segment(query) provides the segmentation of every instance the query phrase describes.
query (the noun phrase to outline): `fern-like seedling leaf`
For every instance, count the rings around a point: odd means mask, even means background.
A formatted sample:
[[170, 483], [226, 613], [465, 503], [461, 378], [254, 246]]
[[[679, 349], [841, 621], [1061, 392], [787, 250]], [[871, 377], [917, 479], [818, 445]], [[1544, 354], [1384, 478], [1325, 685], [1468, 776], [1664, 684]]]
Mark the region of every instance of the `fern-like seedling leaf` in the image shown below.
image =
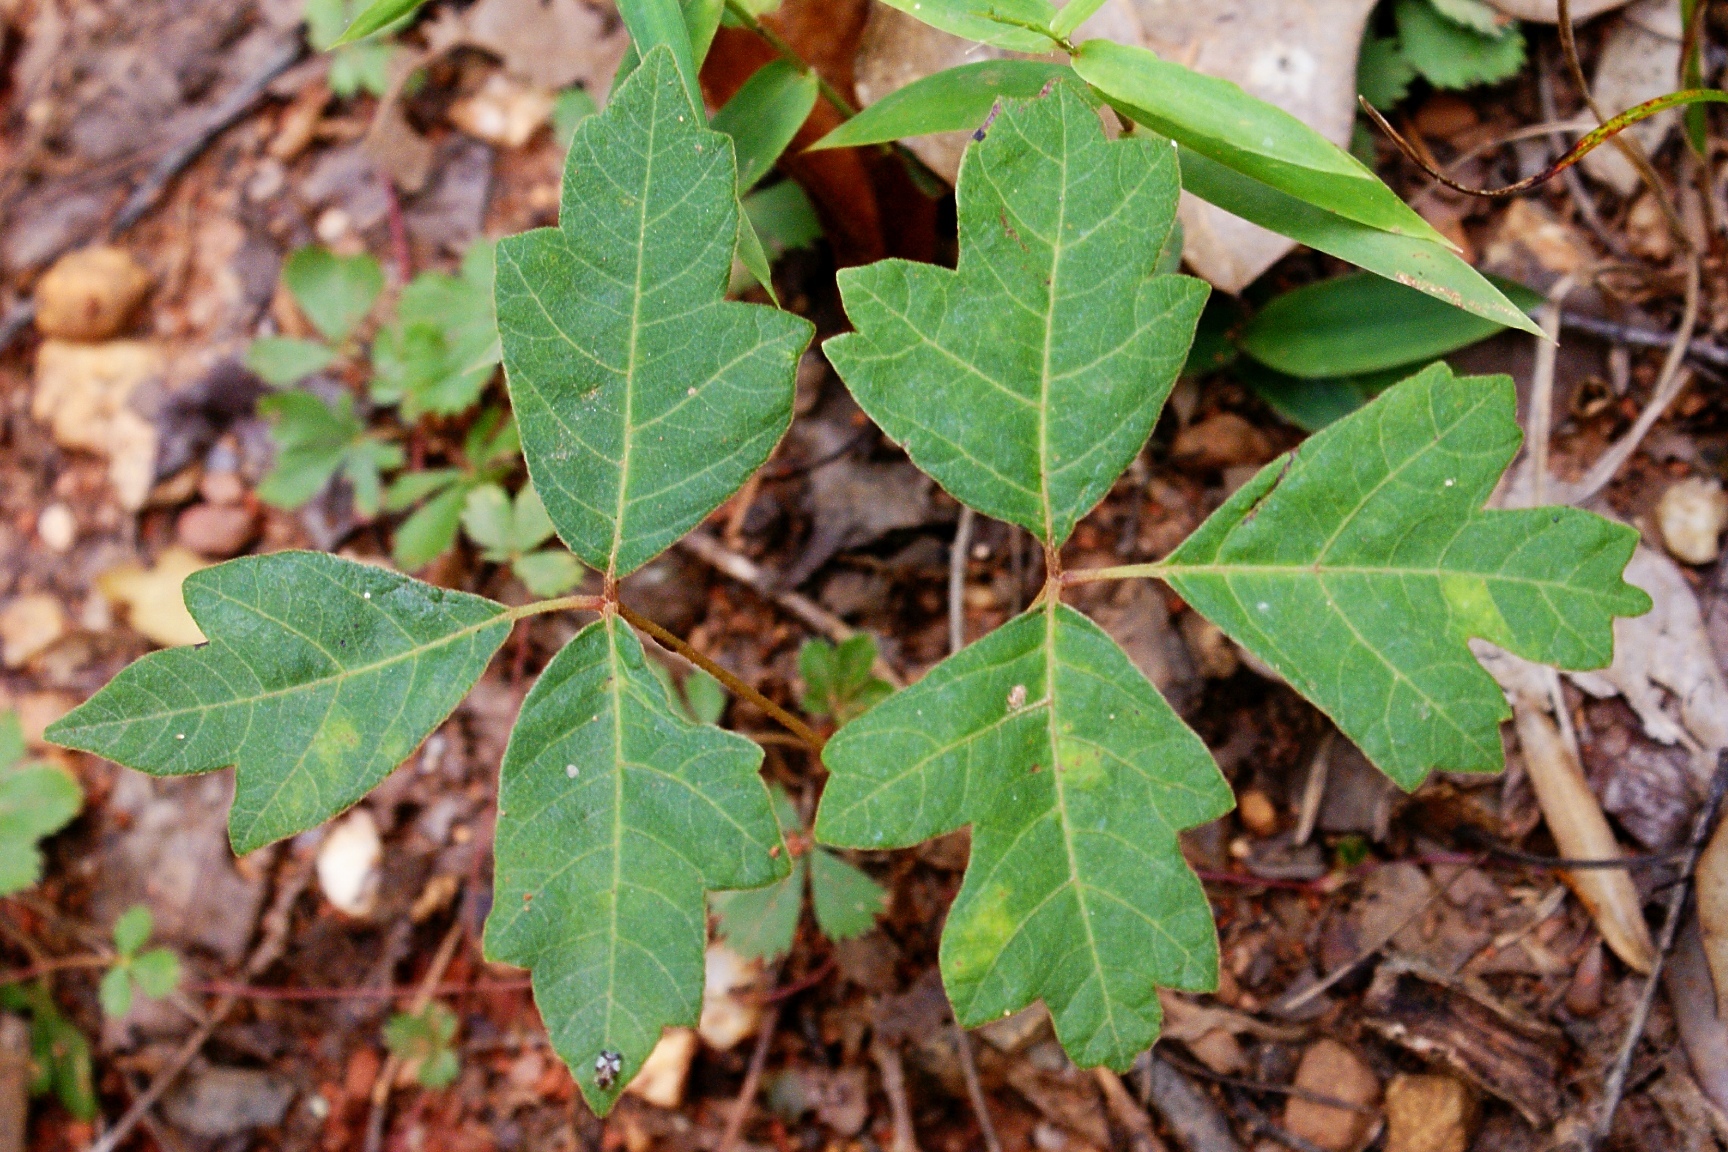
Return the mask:
[[496, 292], [504, 364], [530, 474], [562, 539], [588, 565], [621, 578], [658, 554], [702, 520], [762, 464], [790, 423], [797, 361], [814, 331], [808, 322], [773, 308], [725, 301], [738, 225], [736, 166], [731, 139], [708, 128], [691, 104], [670, 48], [651, 50], [602, 111], [579, 125], [569, 152], [559, 225], [504, 240], [498, 246]]
[[525, 701], [503, 761], [496, 842], [496, 899], [484, 933], [487, 957], [532, 969], [535, 999], [555, 1049], [570, 1066], [590, 1106], [604, 1115], [653, 1049], [665, 1026], [696, 1024], [704, 988], [705, 892], [765, 885], [786, 874], [786, 852], [758, 769], [763, 753], [751, 740], [685, 719], [645, 663], [642, 647], [627, 626], [610, 613], [580, 633], [550, 663]]
[[1521, 441], [1511, 378], [1458, 378], [1441, 363], [1400, 384], [1267, 467], [1237, 492], [1158, 568], [1188, 603], [1265, 661], [1325, 712], [1392, 780], [1412, 789], [1432, 771], [1495, 771], [1504, 763], [1498, 724], [1511, 715], [1504, 696], [1465, 645], [1469, 638], [1482, 638], [1530, 660], [1576, 669], [1602, 667], [1612, 659], [1612, 619], [1649, 610], [1649, 596], [1620, 577], [1637, 541], [1637, 531], [1580, 509], [1482, 510]]
[[511, 619], [502, 604], [435, 587], [377, 567], [318, 553], [284, 552], [236, 560], [189, 575], [184, 584], [184, 601], [209, 643], [153, 653], [128, 666], [95, 696], [48, 728], [47, 738], [157, 776], [179, 776], [236, 765], [236, 794], [230, 814], [230, 838], [239, 853], [315, 826], [356, 802], [413, 752], [471, 688], [510, 631]]
[[1157, 1038], [1161, 1017], [1157, 987], [1211, 989], [1217, 977], [1217, 947], [1212, 915], [1198, 880], [1181, 857], [1176, 834], [1227, 812], [1233, 796], [1206, 749], [1107, 634], [1074, 610], [1048, 602], [970, 646], [835, 734], [823, 755], [831, 774], [818, 813], [815, 836], [825, 843], [872, 850], [902, 847], [971, 824], [971, 861], [943, 933], [939, 965], [958, 1020], [971, 1027], [1043, 998], [1060, 1039], [1075, 1062], [1124, 1069]]
[[1202, 281], [1155, 272], [1173, 218], [1180, 184], [1176, 155], [1169, 143], [1141, 137], [1108, 142], [1093, 106], [1068, 82], [1058, 82], [1045, 98], [1006, 101], [984, 140], [968, 149], [958, 183], [960, 251], [957, 271], [895, 259], [839, 273], [844, 305], [858, 331], [827, 341], [826, 354], [865, 411], [952, 495], [989, 516], [1019, 524], [1049, 544], [1060, 544], [1143, 446], [1182, 364], [1208, 291]]

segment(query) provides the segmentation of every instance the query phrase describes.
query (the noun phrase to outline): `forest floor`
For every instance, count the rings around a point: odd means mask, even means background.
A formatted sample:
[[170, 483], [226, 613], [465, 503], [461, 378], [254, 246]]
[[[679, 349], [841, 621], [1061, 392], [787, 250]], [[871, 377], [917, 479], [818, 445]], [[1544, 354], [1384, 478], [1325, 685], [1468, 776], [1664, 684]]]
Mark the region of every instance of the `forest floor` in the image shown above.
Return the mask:
[[[396, 289], [417, 271], [454, 268], [470, 242], [554, 222], [563, 149], [508, 72], [556, 52], [560, 83], [603, 93], [623, 41], [609, 4], [572, 0], [542, 9], [577, 26], [554, 45], [523, 34], [435, 52], [417, 31], [398, 50], [428, 55], [385, 134], [374, 96], [332, 97], [330, 58], [303, 50], [296, 0], [2, 0], [0, 11], [0, 315], [20, 317], [43, 273], [61, 254], [106, 240], [143, 269], [144, 303], [98, 340], [68, 341], [8, 323], [0, 366], [0, 706], [17, 711], [33, 754], [77, 775], [84, 810], [47, 844], [43, 882], [0, 903], [0, 984], [41, 989], [91, 1048], [97, 1119], [81, 1120], [50, 1095], [30, 1101], [27, 1149], [86, 1150], [160, 1081], [164, 1095], [121, 1138], [125, 1149], [444, 1150], [719, 1148], [750, 1077], [739, 1149], [980, 1149], [1049, 1149], [1541, 1150], [1585, 1138], [1629, 1030], [1637, 1033], [1607, 1148], [1699, 1150], [1728, 1145], [1728, 1043], [1695, 931], [1683, 932], [1647, 1019], [1637, 1019], [1648, 980], [1616, 958], [1550, 858], [1559, 854], [1510, 729], [1503, 777], [1437, 777], [1409, 796], [1388, 784], [1312, 705], [1260, 673], [1162, 586], [1140, 581], [1079, 598], [1204, 737], [1238, 794], [1238, 811], [1183, 838], [1216, 913], [1223, 965], [1215, 996], [1167, 995], [1164, 1040], [1123, 1078], [1073, 1068], [1038, 1007], [968, 1034], [954, 1027], [936, 970], [938, 935], [968, 858], [964, 831], [907, 851], [851, 855], [892, 894], [876, 930], [834, 945], [805, 923], [793, 952], [768, 966], [711, 962], [710, 1020], [655, 1102], [631, 1093], [603, 1124], [589, 1116], [543, 1033], [522, 973], [481, 959], [498, 762], [523, 694], [575, 625], [553, 617], [525, 621], [458, 712], [362, 806], [382, 846], [369, 908], [339, 912], [317, 867], [334, 832], [320, 830], [235, 860], [225, 837], [229, 774], [163, 782], [39, 743], [44, 727], [171, 634], [185, 571], [242, 553], [309, 547], [386, 561], [395, 517], [360, 517], [340, 490], [289, 513], [257, 499], [272, 447], [244, 350], [259, 333], [307, 331], [278, 282], [285, 255], [310, 242], [378, 257]], [[873, 427], [815, 352], [801, 368], [795, 427], [761, 475], [700, 531], [627, 582], [631, 602], [774, 700], [797, 707], [801, 643], [865, 630], [903, 682], [948, 654], [953, 607], [973, 639], [1017, 614], [1041, 587], [1041, 556], [1023, 531], [980, 519], [949, 587], [958, 508]], [[1541, 368], [1532, 339], [1503, 334], [1450, 358], [1461, 371], [1511, 373], [1529, 409], [1532, 380], [1551, 371], [1554, 474], [1583, 477], [1645, 409], [1686, 303], [1686, 260], [1641, 192], [1577, 175], [1510, 202], [1429, 190], [1421, 173], [1382, 143], [1380, 172], [1479, 264], [1545, 292], [1574, 277], [1556, 362]], [[1075, 564], [1149, 560], [1167, 553], [1249, 472], [1303, 436], [1226, 370], [1183, 381], [1145, 451], [1069, 545]], [[786, 160], [821, 215], [827, 239], [776, 264], [780, 300], [829, 335], [844, 329], [834, 270], [889, 255], [952, 261], [954, 201], [925, 195], [892, 155], [852, 151]], [[1657, 158], [1683, 209], [1710, 223], [1690, 379], [1603, 492], [1604, 505], [1665, 554], [1658, 502], [1675, 482], [1728, 475], [1722, 182], [1699, 194], [1677, 132]], [[1590, 787], [1628, 853], [1669, 853], [1685, 842], [1705, 792], [1691, 759], [1625, 692], [1588, 695], [1567, 679], [1560, 689]], [[1577, 104], [1550, 27], [1527, 25], [1533, 64], [1508, 83], [1458, 94], [1417, 90], [1399, 115], [1466, 184], [1517, 177], [1526, 155], [1500, 142]], [[184, 969], [175, 994], [104, 1017], [97, 971], [119, 914], [142, 902]], [[1728, 569], [1708, 560], [1677, 566], [1672, 647], [1647, 650], [1653, 666], [1699, 651], [1728, 656]], [[776, 26], [845, 92], [866, 13], [864, 0], [787, 0]], [[432, 998], [454, 1012], [458, 1073], [448, 1088], [422, 1087], [386, 1045], [386, 1020]], [[507, 571], [460, 542], [418, 575], [509, 602], [529, 598]], [[703, 77], [716, 104], [767, 56], [748, 32], [724, 30]], [[810, 812], [824, 772], [796, 743], [768, 742], [765, 773]], [[465, 422], [429, 417], [403, 433], [415, 467], [453, 460]], [[1287, 256], [1247, 292], [1250, 303], [1343, 269], [1306, 251]], [[1629, 872], [1659, 939], [1673, 867]], [[727, 727], [769, 733], [769, 718], [733, 700]], [[1596, 21], [1582, 29], [1587, 65], [1600, 42]], [[183, 165], [169, 155], [185, 139], [203, 144]], [[136, 188], [142, 215], [113, 223]]]

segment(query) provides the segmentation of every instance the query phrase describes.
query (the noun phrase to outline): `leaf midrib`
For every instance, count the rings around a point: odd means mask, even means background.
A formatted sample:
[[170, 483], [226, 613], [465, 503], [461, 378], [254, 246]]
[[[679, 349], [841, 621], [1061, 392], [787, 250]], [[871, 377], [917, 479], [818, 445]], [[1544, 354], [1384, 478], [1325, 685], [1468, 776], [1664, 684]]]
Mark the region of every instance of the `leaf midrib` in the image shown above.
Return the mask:
[[[312, 690], [376, 672], [412, 659], [480, 632], [501, 622], [511, 622], [511, 613], [502, 608], [495, 616], [380, 660], [331, 675], [248, 696], [190, 707], [133, 715], [120, 719], [80, 725], [74, 732], [87, 732], [191, 715], [202, 715], [218, 709], [254, 704]], [[211, 642], [210, 647], [228, 651], [233, 647], [225, 641], [219, 639]], [[163, 655], [177, 650], [173, 648], [164, 650]], [[272, 619], [262, 612], [256, 612], [266, 619]]]
[[659, 96], [657, 92], [654, 112], [649, 119], [639, 213], [639, 224], [633, 292], [629, 351], [626, 364], [622, 420], [623, 439], [619, 463], [619, 486], [613, 524], [613, 537], [608, 561], [607, 574], [609, 578], [615, 574], [623, 540], [622, 536], [631, 478], [630, 465], [634, 438], [633, 415], [640, 340], [643, 285], [646, 264], [649, 196], [653, 186], [659, 119]]

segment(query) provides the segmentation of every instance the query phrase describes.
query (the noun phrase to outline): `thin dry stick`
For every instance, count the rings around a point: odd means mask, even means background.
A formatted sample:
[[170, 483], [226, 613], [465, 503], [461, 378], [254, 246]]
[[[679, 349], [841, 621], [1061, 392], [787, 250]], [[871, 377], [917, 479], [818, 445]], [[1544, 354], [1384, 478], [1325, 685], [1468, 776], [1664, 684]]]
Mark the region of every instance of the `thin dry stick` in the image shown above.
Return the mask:
[[1532, 460], [1532, 504], [1538, 506], [1543, 503], [1547, 478], [1553, 404], [1552, 400], [1563, 303], [1578, 282], [1570, 273], [1555, 283], [1542, 310], [1539, 322], [1546, 338], [1537, 341], [1533, 379], [1529, 444]]
[[744, 1126], [749, 1116], [759, 1089], [780, 1011], [780, 1002], [774, 1002], [768, 1008], [761, 1022], [744, 1081], [717, 1148], [717, 1152], [733, 1152], [741, 1138]]
[[[464, 931], [463, 917], [459, 913], [454, 918], [422, 980], [408, 1010], [409, 1015], [417, 1016], [425, 1012], [444, 974], [453, 958]], [[395, 1079], [402, 1065], [401, 1058], [393, 1051], [388, 1057], [373, 1086], [365, 1142], [365, 1152], [378, 1152], [382, 1144], [389, 1099]]]
[[965, 580], [976, 516], [972, 507], [962, 505], [950, 556], [948, 592], [949, 630], [949, 645], [951, 654], [959, 651], [965, 644], [965, 625], [964, 602]]
[[[841, 644], [857, 632], [839, 618], [800, 593], [778, 588], [771, 574], [747, 558], [726, 548], [705, 532], [695, 531], [678, 541], [679, 547], [784, 609], [811, 629]], [[874, 673], [897, 688], [905, 686], [905, 680], [879, 656], [872, 668]]]
[[881, 1073], [884, 1092], [890, 1103], [893, 1134], [890, 1152], [919, 1152], [912, 1123], [903, 1067], [899, 1050], [894, 1044], [878, 1038], [871, 1043], [871, 1054]]
[[1145, 1109], [1134, 1100], [1117, 1074], [1109, 1068], [1101, 1066], [1093, 1070], [1094, 1078], [1101, 1088], [1110, 1112], [1120, 1126], [1128, 1132], [1130, 1152], [1166, 1152], [1166, 1146], [1157, 1136]]
[[979, 1076], [969, 1034], [957, 1020], [953, 1020], [952, 1025], [955, 1032], [958, 1052], [969, 1101], [976, 1117], [987, 1152], [1002, 1152], [1002, 1147], [992, 1121]]
[[1688, 252], [1687, 278], [1682, 319], [1670, 345], [1650, 401], [1630, 430], [1609, 448], [1571, 491], [1568, 503], [1581, 504], [1590, 499], [1609, 483], [1637, 448], [1646, 434], [1690, 380], [1690, 372], [1684, 369], [1684, 361], [1698, 320], [1700, 300], [1700, 263], [1696, 254]]
[[1672, 951], [1700, 856], [1714, 831], [1728, 792], [1728, 749], [1718, 753], [1717, 767], [1706, 802], [1695, 820], [1678, 880], [1670, 893], [1655, 959], [1614, 1064], [1605, 1083], [1603, 1105], [1593, 1132], [1593, 1145], [1606, 1139], [1623, 1093], [1632, 1059], [1645, 1028], [1666, 960]]
[[[1616, 133], [1610, 140], [1637, 172], [1661, 210], [1681, 250], [1689, 254], [1694, 253], [1694, 247], [1667, 192], [1654, 168], [1637, 140], [1623, 133]], [[1600, 107], [1584, 74], [1577, 50], [1569, 0], [1557, 0], [1557, 28], [1562, 54], [1569, 72], [1585, 103], [1601, 126], [1606, 126], [1612, 118]]]
[[[240, 997], [228, 995], [221, 998], [206, 1023], [200, 1026], [156, 1075], [145, 1092], [136, 1099], [113, 1127], [90, 1146], [88, 1152], [114, 1152], [196, 1056], [210, 1036], [240, 1001]], [[292, 908], [311, 880], [315, 859], [314, 854], [308, 853], [292, 862], [270, 910], [265, 916], [263, 936], [243, 970], [245, 980], [255, 978], [279, 959], [286, 945]]]
[[1332, 750], [1336, 736], [1335, 730], [1327, 730], [1311, 761], [1302, 796], [1297, 824], [1293, 834], [1293, 842], [1297, 847], [1306, 844], [1315, 830], [1324, 798], [1329, 774]]
[[744, 698], [788, 729], [818, 755], [822, 751], [824, 740], [806, 724], [713, 660], [671, 632], [619, 602], [616, 609], [626, 621], [710, 674], [736, 694]]

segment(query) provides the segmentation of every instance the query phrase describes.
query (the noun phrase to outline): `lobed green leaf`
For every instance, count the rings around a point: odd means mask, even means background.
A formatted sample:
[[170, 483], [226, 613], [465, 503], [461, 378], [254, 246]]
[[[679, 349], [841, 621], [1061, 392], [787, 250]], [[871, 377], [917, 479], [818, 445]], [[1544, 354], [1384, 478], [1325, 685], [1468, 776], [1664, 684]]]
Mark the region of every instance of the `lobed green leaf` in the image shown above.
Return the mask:
[[1042, 999], [1050, 1009], [1058, 1037], [1076, 1063], [1124, 1069], [1157, 1038], [1161, 1016], [1157, 987], [1210, 989], [1217, 976], [1217, 946], [1210, 906], [1179, 851], [1177, 832], [1218, 817], [1232, 806], [1231, 792], [1202, 744], [1108, 635], [1074, 610], [1048, 602], [955, 655], [833, 736], [822, 757], [831, 774], [818, 814], [815, 834], [827, 844], [874, 849], [901, 847], [971, 824], [973, 856], [944, 930], [939, 963], [958, 1021], [975, 1026]]
[[1155, 272], [1179, 193], [1174, 151], [1168, 143], [1138, 137], [1109, 142], [1090, 103], [1073, 85], [1059, 82], [1046, 98], [1007, 101], [985, 140], [967, 151], [958, 184], [960, 255], [957, 271], [895, 259], [840, 272], [838, 283], [855, 332], [826, 342], [827, 356], [866, 413], [951, 494], [987, 515], [1021, 525], [1049, 544], [1060, 544], [1143, 446], [1180, 368], [1208, 290], [1200, 281]]
[[506, 371], [530, 475], [562, 539], [589, 565], [619, 578], [641, 566], [702, 520], [762, 464], [790, 422], [796, 365], [813, 329], [808, 322], [774, 309], [724, 300], [739, 223], [731, 140], [701, 124], [685, 97], [670, 50], [655, 49], [600, 114], [582, 122], [570, 149], [559, 227], [508, 238], [498, 246], [497, 302]]
[[[646, 664], [639, 641], [614, 614], [581, 631], [551, 662], [525, 700], [502, 765], [496, 847], [496, 899], [484, 933], [488, 958], [532, 968], [535, 999], [555, 1049], [571, 1068], [590, 1106], [604, 1115], [653, 1049], [665, 1026], [696, 1024], [704, 991], [705, 891], [763, 885], [786, 874], [785, 850], [760, 777], [761, 748], [744, 738], [681, 717]], [[620, 1065], [615, 1078], [597, 1074], [614, 1058]]]
[[283, 264], [282, 279], [309, 322], [330, 342], [339, 343], [348, 337], [371, 310], [384, 286], [383, 272], [377, 261], [365, 253], [341, 257], [320, 246], [308, 246], [295, 251]]
[[1432, 771], [1493, 771], [1503, 767], [1499, 723], [1511, 715], [1503, 694], [1465, 645], [1470, 637], [1486, 640], [1527, 659], [1574, 669], [1604, 667], [1612, 657], [1613, 618], [1649, 610], [1649, 596], [1620, 577], [1638, 539], [1635, 530], [1573, 507], [1484, 512], [1483, 505], [1522, 443], [1510, 377], [1458, 378], [1441, 363], [1404, 382], [1271, 464], [1235, 494], [1159, 567], [1159, 574], [1196, 609], [1275, 669], [1322, 710], [1393, 780], [1412, 789]]
[[190, 575], [184, 584], [186, 606], [210, 642], [153, 653], [125, 668], [95, 696], [48, 728], [48, 739], [159, 776], [187, 775], [237, 765], [236, 794], [229, 823], [234, 848], [241, 853], [315, 826], [353, 804], [411, 754], [466, 694], [509, 633], [512, 619], [502, 604], [421, 583], [387, 570], [318, 553], [286, 552], [240, 559]]

